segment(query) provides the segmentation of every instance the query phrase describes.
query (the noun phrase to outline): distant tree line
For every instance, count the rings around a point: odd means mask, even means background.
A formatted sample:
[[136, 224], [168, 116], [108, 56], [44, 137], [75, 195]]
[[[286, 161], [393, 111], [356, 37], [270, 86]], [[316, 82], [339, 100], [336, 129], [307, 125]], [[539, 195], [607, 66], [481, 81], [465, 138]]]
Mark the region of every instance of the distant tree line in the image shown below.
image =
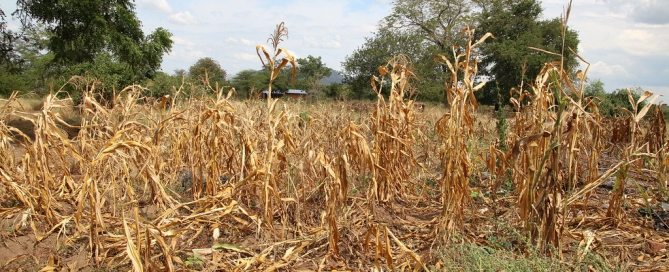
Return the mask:
[[[231, 87], [235, 88], [236, 98], [254, 98], [267, 88], [269, 83], [269, 75], [266, 70], [260, 68], [256, 70], [250, 69], [240, 71], [229, 79], [227, 73], [218, 62], [211, 58], [206, 57], [199, 60], [187, 70], [177, 70], [172, 74], [157, 72], [154, 78], [145, 81], [144, 85], [150, 90], [150, 95], [157, 96], [169, 94], [175, 91], [175, 87], [182, 87], [182, 91], [186, 94], [194, 94], [198, 92], [204, 92], [203, 87], [215, 89], [217, 86], [225, 91]], [[332, 97], [336, 98], [345, 97], [346, 87], [341, 84], [324, 84], [320, 81], [331, 74], [333, 70], [325, 65], [320, 57], [315, 57], [310, 55], [304, 58], [298, 58], [297, 62], [299, 66], [296, 80], [289, 79], [289, 72], [282, 73], [273, 83], [273, 90], [284, 91], [291, 89], [300, 89], [305, 90], [312, 96]]]
[[[435, 54], [451, 56], [453, 51], [466, 42], [462, 30], [466, 25], [475, 28], [478, 37], [489, 31], [495, 36], [480, 47], [480, 80], [488, 81], [485, 88], [477, 93], [478, 101], [489, 104], [508, 104], [509, 91], [523, 82], [530, 82], [538, 73], [544, 63], [556, 60], [556, 56], [529, 49], [533, 47], [552, 52], [564, 53], [566, 69], [574, 73], [577, 66], [575, 55], [579, 42], [576, 32], [567, 30], [564, 43], [566, 50], [562, 50], [562, 22], [558, 19], [541, 20], [541, 6], [538, 0], [395, 0], [390, 14], [380, 22], [378, 30], [346, 58], [342, 64], [345, 83], [325, 84], [321, 80], [334, 72], [325, 65], [320, 57], [308, 56], [297, 60], [299, 67], [297, 79], [292, 81], [285, 72], [273, 83], [276, 90], [301, 89], [308, 91], [311, 96], [338, 99], [362, 99], [375, 97], [370, 87], [370, 77], [393, 56], [403, 54], [410, 58], [416, 78], [412, 82], [417, 90], [417, 100], [444, 102], [444, 82], [449, 75], [447, 67], [435, 61]], [[107, 94], [131, 84], [138, 83], [148, 88], [148, 95], [159, 96], [174, 93], [179, 86], [186, 95], [211, 94], [211, 88], [235, 88], [237, 98], [253, 98], [269, 85], [269, 74], [261, 68], [244, 70], [231, 77], [217, 60], [208, 57], [197, 60], [190, 68], [177, 70], [170, 74], [159, 71], [163, 56], [171, 50], [173, 43], [170, 32], [161, 27], [148, 34], [144, 34], [132, 0], [118, 0], [58, 1], [57, 5], [47, 0], [18, 0], [16, 10], [10, 12], [0, 8], [0, 95], [5, 96], [16, 90], [28, 91], [44, 94], [59, 88], [72, 76], [77, 75], [97, 80], [97, 89]], [[599, 109], [608, 116], [627, 104], [626, 91], [605, 92], [601, 81], [592, 81], [586, 89], [586, 94], [602, 101]], [[8, 29], [7, 16], [17, 17], [22, 25], [19, 31]], [[75, 97], [79, 94], [70, 87], [71, 94]]]
[[[479, 67], [481, 80], [489, 80], [485, 88], [478, 93], [479, 101], [486, 103], [508, 103], [510, 89], [519, 85], [522, 80], [528, 81], [536, 76], [544, 63], [555, 60], [555, 56], [530, 49], [530, 46], [557, 53], [562, 52], [562, 25], [559, 19], [541, 20], [542, 8], [538, 0], [454, 0], [450, 1], [430, 0], [395, 0], [391, 14], [383, 19], [376, 33], [371, 37], [367, 38], [364, 44], [350, 55], [343, 64], [347, 82], [351, 87], [353, 97], [362, 98], [374, 96], [369, 85], [369, 77], [393, 55], [403, 54], [411, 58], [416, 76], [417, 98], [422, 100], [439, 101], [445, 102], [443, 86], [444, 81], [449, 75], [447, 67], [435, 61], [435, 55], [440, 54], [449, 57], [453, 55], [453, 50], [466, 43], [462, 30], [465, 26], [475, 28], [478, 38], [488, 32], [495, 36], [481, 47]], [[565, 47], [577, 50], [579, 40], [576, 32], [569, 30], [566, 34]], [[575, 55], [569, 50], [565, 50], [566, 68], [572, 71], [577, 65]], [[498, 93], [502, 100], [498, 101]]]
[[[627, 89], [625, 88], [621, 89], [617, 89], [611, 92], [605, 91], [604, 84], [601, 80], [594, 79], [596, 80], [590, 80], [584, 89], [584, 95], [598, 101], [598, 109], [601, 114], [605, 116], [611, 117], [626, 116], [623, 110], [633, 111], [633, 109], [629, 99], [628, 93], [632, 95], [634, 101], [637, 101], [644, 92], [644, 90], [638, 87]], [[669, 114], [668, 108], [662, 106], [662, 109], [665, 114]]]

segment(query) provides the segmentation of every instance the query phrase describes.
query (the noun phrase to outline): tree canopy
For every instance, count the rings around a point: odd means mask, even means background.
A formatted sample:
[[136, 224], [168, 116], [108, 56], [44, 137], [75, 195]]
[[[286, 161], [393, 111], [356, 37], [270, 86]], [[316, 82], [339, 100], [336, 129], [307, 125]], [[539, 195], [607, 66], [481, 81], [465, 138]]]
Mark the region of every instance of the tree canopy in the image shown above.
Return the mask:
[[[46, 37], [45, 48], [49, 57], [49, 69], [60, 76], [77, 75], [90, 75], [99, 79], [108, 87], [118, 87], [140, 81], [146, 78], [151, 78], [160, 67], [163, 55], [171, 50], [172, 44], [171, 33], [162, 27], [145, 36], [141, 28], [141, 23], [136, 15], [133, 0], [89, 0], [85, 1], [71, 0], [17, 0], [17, 10], [11, 14], [20, 18], [23, 31], [16, 33], [7, 29], [4, 10], [0, 10], [0, 35], [2, 39], [0, 46], [0, 58], [5, 67], [12, 63], [25, 61], [29, 56], [17, 50], [17, 41], [32, 39], [27, 33], [35, 29], [43, 31]], [[108, 72], [119, 73], [114, 75], [102, 74]], [[114, 79], [104, 77], [113, 75]], [[17, 72], [23, 72], [19, 68]]]
[[[482, 74], [491, 78], [480, 97], [485, 102], [494, 103], [499, 90], [504, 103], [508, 103], [510, 89], [519, 86], [522, 81], [533, 80], [540, 71], [545, 63], [558, 59], [560, 57], [531, 49], [533, 47], [560, 54], [562, 50], [562, 24], [560, 19], [543, 20], [539, 19], [542, 12], [541, 4], [535, 0], [504, 0], [494, 2], [492, 6], [481, 14], [481, 19], [479, 23], [479, 36], [488, 31], [496, 37], [482, 46], [483, 58], [479, 64]], [[576, 51], [579, 41], [576, 32], [570, 30], [566, 32], [564, 47], [565, 67], [568, 71], [577, 66], [576, 55], [566, 48], [571, 48]]]
[[243, 70], [238, 73], [232, 78], [231, 83], [234, 87], [239, 96], [249, 98], [253, 95], [258, 94], [262, 89], [267, 88], [269, 81], [269, 75], [263, 70]]
[[325, 77], [329, 77], [331, 73], [331, 69], [326, 66], [322, 61], [321, 57], [315, 57], [310, 55], [305, 58], [298, 58], [297, 61], [299, 67], [298, 78], [299, 83], [300, 83], [298, 87], [304, 89], [314, 90], [319, 88], [319, 81]]
[[463, 36], [459, 34], [461, 29], [466, 26], [471, 26], [475, 24], [475, 19], [478, 10], [488, 5], [491, 0], [396, 0], [394, 4], [391, 15], [385, 18], [382, 27], [401, 32], [417, 33], [421, 35], [424, 41], [431, 43], [438, 47], [441, 51], [448, 52], [453, 45], [458, 44], [462, 41]]
[[[290, 71], [285, 71], [276, 78], [273, 83], [273, 90], [284, 91], [291, 88], [296, 88], [303, 89], [313, 94], [321, 91], [326, 94], [327, 90], [320, 85], [320, 80], [330, 75], [332, 70], [323, 63], [321, 57], [318, 57], [310, 55], [304, 58], [298, 58], [296, 61], [299, 66], [297, 80], [293, 81], [290, 78]], [[231, 84], [236, 90], [240, 97], [250, 97], [267, 88], [269, 83], [269, 75], [266, 69], [258, 70], [248, 69], [238, 72], [231, 80]]]
[[[391, 56], [402, 54], [408, 56], [414, 64], [424, 67], [426, 71], [434, 70], [437, 65], [432, 59], [430, 52], [434, 51], [433, 46], [424, 42], [421, 34], [408, 32], [404, 33], [397, 33], [387, 28], [381, 27], [373, 37], [366, 38], [365, 43], [346, 58], [343, 64], [345, 80], [351, 87], [353, 98], [373, 98], [374, 94], [371, 89], [370, 84], [370, 77], [377, 71], [378, 67], [385, 64]], [[426, 83], [430, 82], [434, 83], [431, 73], [423, 74], [418, 72], [418, 76], [424, 79]], [[443, 87], [442, 82], [436, 84]]]
[[[484, 79], [491, 79], [481, 96], [484, 102], [493, 103], [498, 88], [504, 93], [508, 93], [509, 89], [520, 84], [523, 75], [527, 78], [534, 78], [544, 63], [553, 60], [557, 57], [527, 48], [530, 46], [560, 53], [562, 46], [562, 28], [560, 20], [540, 20], [541, 7], [537, 0], [398, 0], [393, 2], [392, 13], [381, 21], [378, 31], [348, 57], [343, 64], [347, 81], [351, 86], [355, 97], [363, 97], [369, 93], [369, 77], [376, 72], [377, 67], [386, 63], [393, 55], [402, 54], [407, 55], [414, 63], [414, 71], [417, 77], [418, 98], [437, 101], [444, 99], [443, 84], [444, 76], [448, 76], [448, 68], [434, 60], [434, 55], [441, 54], [447, 57], [452, 57], [453, 48], [465, 44], [461, 29], [466, 26], [474, 27], [480, 36], [490, 31], [497, 38], [488, 40], [481, 49], [482, 61], [479, 65]], [[565, 45], [576, 50], [578, 43], [577, 33], [568, 30]], [[565, 67], [569, 69], [576, 65], [575, 55], [565, 49], [566, 62]]]
[[17, 60], [18, 57], [14, 49], [14, 46], [17, 38], [16, 34], [12, 31], [8, 29], [5, 12], [0, 8], [0, 64], [6, 68], [12, 68], [8, 66]]
[[162, 55], [170, 51], [172, 44], [171, 35], [165, 28], [159, 28], [149, 35], [144, 35], [140, 22], [136, 15], [133, 1], [127, 0], [89, 0], [85, 1], [71, 0], [18, 0], [16, 13], [25, 27], [30, 27], [34, 22], [43, 23], [51, 34], [47, 48], [54, 53], [54, 61], [59, 63], [74, 64], [92, 61], [101, 53], [108, 52], [121, 62], [126, 63], [139, 74], [150, 73], [158, 69], [162, 60]]
[[226, 72], [217, 61], [209, 57], [205, 57], [200, 59], [194, 64], [189, 68], [189, 76], [194, 80], [198, 82], [204, 82], [205, 78], [209, 81], [209, 84], [214, 87], [217, 82], [220, 86], [225, 82], [227, 73]]

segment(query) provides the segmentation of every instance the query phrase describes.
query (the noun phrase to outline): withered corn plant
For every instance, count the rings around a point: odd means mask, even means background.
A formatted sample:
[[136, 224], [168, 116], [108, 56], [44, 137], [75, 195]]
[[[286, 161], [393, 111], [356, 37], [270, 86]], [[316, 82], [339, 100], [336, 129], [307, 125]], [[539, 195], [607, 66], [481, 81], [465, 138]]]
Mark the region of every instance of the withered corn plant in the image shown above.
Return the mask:
[[288, 50], [279, 47], [280, 43], [288, 36], [288, 31], [283, 22], [278, 24], [268, 40], [272, 47], [272, 52], [268, 51], [263, 45], [257, 45], [256, 50], [262, 64], [268, 70], [270, 77], [268, 85], [266, 120], [266, 131], [267, 143], [265, 155], [262, 168], [259, 172], [263, 177], [262, 192], [262, 200], [264, 207], [263, 219], [265, 224], [272, 229], [274, 207], [277, 201], [281, 199], [280, 179], [278, 178], [279, 172], [283, 169], [274, 169], [274, 167], [281, 167], [275, 163], [280, 160], [285, 164], [284, 148], [293, 148], [293, 143], [290, 135], [284, 127], [286, 115], [285, 111], [275, 113], [276, 105], [278, 100], [271, 98], [273, 81], [281, 74], [283, 68], [290, 64], [292, 68], [292, 76], [294, 79], [297, 68], [296, 59]]
[[[529, 85], [529, 91], [522, 85], [513, 92], [517, 95], [510, 99], [517, 111], [513, 134], [515, 138], [512, 149], [505, 156], [508, 164], [512, 166], [512, 174], [515, 190], [518, 196], [517, 207], [523, 227], [533, 244], [541, 253], [550, 254], [556, 250], [561, 255], [561, 239], [565, 224], [565, 216], [569, 203], [564, 200], [566, 192], [574, 190], [583, 183], [591, 184], [602, 179], [598, 172], [598, 154], [601, 149], [601, 144], [585, 145], [584, 142], [601, 141], [601, 136], [598, 131], [596, 104], [587, 104], [583, 94], [583, 90], [586, 71], [577, 73], [576, 82], [564, 66], [564, 56], [566, 47], [559, 54], [536, 48], [531, 48], [541, 52], [555, 56], [559, 60], [545, 64], [533, 83]], [[563, 42], [567, 27], [567, 23], [571, 7], [570, 3], [562, 19], [562, 30]], [[588, 169], [582, 169], [583, 165], [579, 163], [588, 154], [590, 155]], [[584, 181], [583, 172], [589, 173], [589, 180]], [[576, 196], [582, 197], [583, 191], [578, 191], [582, 194], [573, 194], [571, 199]], [[585, 110], [589, 105], [591, 112]]]
[[666, 122], [662, 111], [661, 106], [654, 106], [653, 113], [650, 122], [650, 127], [647, 131], [646, 138], [645, 140], [649, 143], [649, 152], [654, 153], [656, 158], [655, 162], [656, 162], [657, 179], [660, 187], [660, 192], [666, 193], [667, 189], [667, 155]]
[[492, 35], [488, 33], [477, 41], [473, 41], [474, 29], [464, 29], [468, 38], [468, 42], [464, 48], [453, 48], [453, 60], [441, 55], [436, 58], [449, 68], [450, 78], [445, 85], [445, 90], [450, 107], [449, 111], [436, 123], [435, 129], [441, 140], [443, 174], [441, 180], [442, 207], [441, 220], [436, 232], [444, 233], [446, 238], [460, 227], [463, 221], [464, 209], [470, 198], [469, 180], [472, 168], [470, 155], [468, 149], [468, 141], [473, 134], [473, 128], [475, 124], [475, 112], [478, 105], [474, 93], [483, 87], [484, 83], [475, 84], [478, 70], [477, 55], [477, 47]]
[[[518, 196], [518, 207], [521, 220], [532, 241], [537, 241], [541, 231], [546, 231], [545, 226], [550, 227], [551, 237], [555, 238], [556, 225], [557, 221], [555, 212], [559, 201], [561, 186], [557, 180], [560, 169], [555, 167], [559, 160], [554, 152], [558, 147], [558, 134], [562, 129], [561, 120], [552, 119], [561, 116], [550, 111], [556, 99], [547, 81], [552, 71], [559, 69], [548, 63], [533, 85], [531, 85], [528, 95], [531, 103], [522, 109], [524, 127], [516, 127], [515, 134], [517, 138], [509, 154], [510, 163], [513, 167], [513, 180]], [[521, 103], [512, 98], [513, 103], [517, 106]]]
[[[591, 117], [585, 120], [588, 124], [585, 126], [587, 130], [584, 133], [582, 138], [583, 142], [588, 144], [584, 146], [585, 157], [586, 155], [588, 159], [587, 164], [587, 172], [584, 181], [584, 185], [592, 184], [598, 180], [600, 176], [600, 171], [599, 167], [602, 153], [605, 147], [605, 130], [602, 126], [603, 122], [603, 118], [599, 110], [598, 102], [591, 98], [586, 99], [585, 108]], [[589, 193], [586, 197], [586, 204], [589, 199]]]
[[[640, 123], [643, 118], [653, 106], [654, 102], [658, 97], [647, 91], [636, 101], [628, 88], [628, 99], [633, 111], [626, 111], [628, 118], [630, 141], [624, 149], [622, 155], [622, 160], [626, 163], [620, 168], [616, 174], [616, 179], [607, 210], [607, 217], [611, 218], [614, 224], [619, 224], [624, 217], [622, 207], [622, 203], [629, 172], [632, 165], [631, 163], [634, 159], [644, 155], [641, 149], [644, 144], [639, 137]], [[644, 106], [642, 102], [648, 102]]]
[[[373, 171], [373, 183], [369, 191], [369, 198], [379, 202], [387, 202], [396, 197], [402, 198], [409, 183], [412, 172], [416, 165], [413, 149], [414, 143], [414, 129], [415, 115], [414, 102], [410, 96], [411, 91], [410, 80], [414, 75], [410, 68], [410, 63], [407, 57], [399, 55], [395, 57], [383, 66], [379, 67], [379, 77], [373, 76], [371, 80], [372, 89], [376, 92], [377, 96], [376, 108], [372, 116], [373, 145], [372, 152], [373, 163], [375, 167]], [[383, 95], [387, 84], [389, 96], [387, 103]]]

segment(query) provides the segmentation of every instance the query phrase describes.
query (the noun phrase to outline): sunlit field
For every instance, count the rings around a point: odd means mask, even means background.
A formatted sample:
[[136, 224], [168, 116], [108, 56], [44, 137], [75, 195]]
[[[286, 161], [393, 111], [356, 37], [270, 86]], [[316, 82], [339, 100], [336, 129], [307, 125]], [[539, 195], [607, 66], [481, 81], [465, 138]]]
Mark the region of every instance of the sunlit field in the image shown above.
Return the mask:
[[[665, 132], [669, 110], [657, 93], [638, 87], [607, 92], [602, 81], [588, 76], [592, 68], [618, 86], [620, 80], [641, 81], [626, 70], [633, 68], [604, 59], [589, 60], [578, 54], [581, 39], [589, 54], [597, 48], [568, 26], [573, 2], [567, 2], [560, 18], [542, 15], [544, 7], [557, 5], [536, 0], [435, 1], [419, 0], [333, 2], [352, 17], [351, 27], [319, 26], [308, 13], [297, 16], [307, 27], [295, 27], [302, 58], [285, 46], [289, 29], [281, 21], [262, 44], [252, 47], [240, 27], [218, 22], [225, 12], [211, 8], [212, 19], [166, 1], [138, 1], [141, 10], [154, 10], [164, 21], [145, 24], [174, 26], [175, 34], [160, 26], [146, 35], [133, 1], [71, 1], [19, 0], [14, 7], [0, 7], [0, 271], [666, 271], [669, 267], [669, 141]], [[624, 15], [634, 27], [623, 28], [620, 17], [610, 21], [625, 35], [641, 39], [660, 28], [644, 19], [644, 30], [632, 11]], [[335, 6], [297, 2], [268, 7], [272, 13], [291, 18], [293, 10], [335, 13]], [[355, 38], [339, 36], [343, 30], [371, 34], [333, 70], [323, 60], [340, 59]], [[363, 21], [383, 4], [387, 14], [372, 33]], [[202, 57], [187, 69], [164, 72], [179, 60]], [[187, 31], [216, 38], [210, 43], [187, 39]], [[656, 53], [631, 51], [628, 43], [622, 61]], [[206, 28], [223, 25], [236, 30], [221, 36]], [[231, 7], [238, 15], [257, 4], [253, 1]], [[649, 0], [633, 12], [661, 5]], [[610, 13], [585, 16], [589, 20], [613, 17]], [[611, 37], [611, 44], [628, 40]], [[238, 74], [230, 76], [222, 65]], [[255, 25], [243, 26], [256, 32]]]
[[[482, 86], [474, 82], [478, 70], [473, 53], [482, 40], [469, 43], [452, 58], [441, 58], [453, 74], [445, 85], [449, 106], [417, 103], [411, 99], [411, 64], [399, 56], [380, 68], [371, 83], [378, 95], [375, 101], [318, 102], [314, 103], [290, 99], [240, 100], [224, 88], [211, 88], [210, 94], [197, 97], [177, 94], [158, 102], [144, 97], [142, 86], [130, 86], [116, 93], [111, 100], [103, 101], [90, 84], [78, 82], [84, 97], [78, 106], [58, 92], [32, 104], [15, 95], [0, 102], [0, 219], [3, 244], [0, 248], [0, 266], [7, 270], [169, 271], [188, 270], [253, 271], [376, 270], [562, 270], [659, 269], [666, 267], [667, 215], [667, 167], [665, 121], [650, 92], [629, 101], [633, 110], [616, 119], [604, 118], [598, 112], [598, 101], [583, 96], [583, 82], [563, 71], [560, 61], [545, 64], [538, 78], [513, 94], [511, 110], [495, 113], [491, 107], [479, 107], [473, 94]], [[271, 67], [290, 64], [291, 56], [278, 57], [277, 49], [263, 59]]]

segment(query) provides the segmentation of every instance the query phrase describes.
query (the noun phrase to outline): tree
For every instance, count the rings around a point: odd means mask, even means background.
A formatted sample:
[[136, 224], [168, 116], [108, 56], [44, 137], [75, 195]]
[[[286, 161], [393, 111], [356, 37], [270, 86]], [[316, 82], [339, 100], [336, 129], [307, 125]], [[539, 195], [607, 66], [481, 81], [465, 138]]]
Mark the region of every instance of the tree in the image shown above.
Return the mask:
[[152, 79], [147, 79], [142, 85], [150, 90], [149, 91], [148, 96], [157, 97], [173, 94], [173, 91], [181, 85], [182, 77], [175, 75], [170, 75], [166, 73], [158, 71]]
[[464, 37], [460, 33], [462, 28], [466, 26], [474, 26], [477, 12], [487, 6], [491, 0], [395, 0], [391, 15], [386, 18], [386, 26], [392, 29], [396, 29], [403, 32], [414, 33], [418, 33], [422, 36], [424, 40], [436, 45], [442, 53], [449, 53], [452, 46], [462, 43]]
[[350, 87], [346, 84], [337, 83], [333, 83], [326, 87], [324, 92], [327, 97], [332, 98], [338, 100], [345, 100], [349, 97], [351, 92]]
[[419, 86], [418, 99], [436, 100], [436, 96], [440, 96], [443, 103], [447, 104], [446, 92], [435, 84], [426, 84], [424, 80], [443, 80], [444, 75], [450, 73], [446, 65], [435, 62], [433, 56], [440, 54], [448, 58], [452, 58], [453, 47], [464, 45], [467, 38], [461, 30], [466, 27], [476, 28], [478, 17], [482, 11], [488, 9], [491, 3], [497, 0], [398, 0], [394, 2], [392, 14], [385, 19], [385, 27], [392, 31], [412, 35], [418, 35], [423, 43], [430, 45], [428, 50], [424, 51], [419, 63], [421, 67], [416, 67], [424, 77], [419, 77]]
[[181, 79], [186, 77], [188, 76], [186, 71], [183, 69], [177, 69], [174, 71], [174, 75], [179, 78]]
[[50, 64], [53, 59], [53, 54], [49, 52], [44, 52], [48, 38], [48, 33], [43, 27], [37, 26], [27, 30], [23, 34], [24, 38], [12, 41], [12, 59], [4, 59], [3, 65], [0, 65], [0, 94], [7, 95], [14, 91], [34, 91], [38, 93], [46, 93], [48, 84], [51, 80], [50, 75], [52, 68]]
[[135, 5], [129, 0], [89, 0], [85, 1], [67, 0], [63, 1], [43, 0], [19, 0], [17, 4], [18, 10], [14, 13], [19, 15], [23, 24], [30, 27], [32, 21], [46, 24], [49, 31], [53, 34], [49, 42], [49, 50], [54, 53], [54, 61], [68, 64], [88, 62], [94, 60], [97, 55], [103, 52], [109, 52], [121, 62], [126, 63], [139, 74], [155, 71], [159, 67], [163, 54], [169, 52], [172, 45], [171, 34], [163, 28], [159, 28], [146, 37], [141, 28], [141, 24], [134, 11]]
[[[171, 50], [172, 43], [171, 34], [163, 28], [159, 28], [149, 35], [144, 35], [139, 21], [134, 11], [135, 5], [129, 0], [89, 0], [85, 1], [67, 0], [58, 1], [50, 0], [17, 0], [17, 9], [13, 14], [20, 18], [24, 30], [33, 28], [37, 25], [43, 25], [49, 34], [49, 38], [46, 47], [53, 55], [52, 66], [58, 66], [59, 72], [79, 72], [79, 67], [96, 66], [94, 62], [100, 58], [109, 58], [117, 66], [122, 67], [128, 76], [123, 76], [124, 80], [118, 84], [126, 85], [152, 76], [160, 67], [163, 55]], [[7, 30], [0, 26], [0, 34], [7, 34]]]
[[488, 31], [496, 37], [481, 46], [483, 57], [479, 65], [482, 75], [487, 76], [491, 79], [479, 97], [482, 102], [492, 103], [496, 100], [499, 91], [503, 100], [497, 102], [508, 103], [510, 89], [519, 86], [521, 82], [528, 82], [534, 79], [545, 63], [556, 60], [556, 56], [536, 51], [528, 47], [534, 47], [557, 53], [564, 52], [565, 64], [565, 69], [570, 72], [577, 64], [575, 54], [566, 48], [572, 48], [575, 52], [579, 43], [577, 33], [571, 30], [566, 32], [565, 43], [565, 50], [562, 52], [562, 22], [558, 19], [540, 21], [542, 9], [539, 2], [535, 0], [500, 0], [494, 2], [490, 7], [482, 12], [477, 34], [482, 35]]
[[331, 71], [322, 61], [320, 56], [316, 57], [310, 55], [305, 58], [298, 58], [297, 61], [299, 67], [298, 78], [298, 83], [297, 85], [301, 88], [308, 89], [313, 91], [319, 89], [320, 80], [326, 77], [331, 75]]
[[[407, 56], [412, 60], [414, 64], [421, 64], [435, 69], [436, 64], [432, 59], [431, 52], [433, 51], [430, 45], [423, 42], [422, 35], [415, 33], [396, 33], [387, 28], [381, 27], [373, 37], [367, 38], [364, 44], [345, 59], [342, 64], [344, 69], [344, 76], [346, 83], [350, 85], [352, 98], [373, 98], [374, 94], [370, 86], [370, 77], [376, 74], [379, 66], [385, 65], [393, 56], [403, 54]], [[425, 76], [428, 81], [434, 83], [430, 76]], [[432, 69], [425, 68], [426, 72]], [[424, 76], [419, 73], [419, 77]]]
[[255, 70], [243, 70], [238, 73], [232, 78], [231, 83], [240, 97], [250, 98], [253, 92], [259, 92], [259, 89], [266, 88], [269, 78], [259, 71]]
[[[9, 70], [13, 68], [12, 65], [14, 63], [19, 59], [14, 49], [14, 46], [18, 37], [14, 32], [8, 29], [6, 19], [6, 15], [0, 7], [0, 65], [2, 69]], [[8, 72], [7, 70], [2, 72]]]
[[[628, 89], [617, 89], [610, 93], [605, 91], [604, 84], [601, 80], [593, 80], [588, 82], [584, 89], [584, 96], [589, 97], [597, 101], [599, 110], [600, 113], [605, 116], [620, 116], [624, 115], [623, 108], [629, 111], [633, 110], [632, 106], [629, 101], [628, 94]], [[643, 88], [638, 87], [629, 89], [634, 101], [638, 101], [638, 100], [644, 92]], [[643, 102], [641, 106], [643, 106], [645, 102]]]
[[601, 80], [597, 79], [598, 80], [589, 81], [587, 85], [585, 86], [584, 91], [584, 95], [586, 96], [597, 97], [601, 97], [606, 95], [604, 84]]
[[449, 72], [447, 67], [434, 61], [434, 56], [440, 54], [450, 57], [452, 53], [452, 47], [463, 43], [464, 37], [461, 33], [461, 29], [465, 26], [475, 25], [477, 16], [482, 10], [488, 7], [490, 0], [398, 0], [393, 3], [391, 15], [387, 16], [381, 23], [379, 29], [372, 38], [367, 38], [364, 45], [353, 53], [344, 63], [345, 74], [347, 82], [351, 85], [355, 97], [373, 97], [369, 84], [369, 77], [375, 73], [378, 66], [385, 64], [393, 55], [403, 54], [409, 57], [413, 63], [413, 69], [417, 77], [415, 83], [418, 90], [417, 98], [422, 100], [445, 101], [445, 93], [443, 89], [444, 76]]
[[217, 82], [221, 86], [225, 82], [226, 76], [226, 70], [222, 69], [219, 63], [213, 59], [208, 57], [200, 59], [193, 65], [189, 68], [189, 76], [194, 80], [198, 82], [204, 82], [206, 77], [213, 88]]

